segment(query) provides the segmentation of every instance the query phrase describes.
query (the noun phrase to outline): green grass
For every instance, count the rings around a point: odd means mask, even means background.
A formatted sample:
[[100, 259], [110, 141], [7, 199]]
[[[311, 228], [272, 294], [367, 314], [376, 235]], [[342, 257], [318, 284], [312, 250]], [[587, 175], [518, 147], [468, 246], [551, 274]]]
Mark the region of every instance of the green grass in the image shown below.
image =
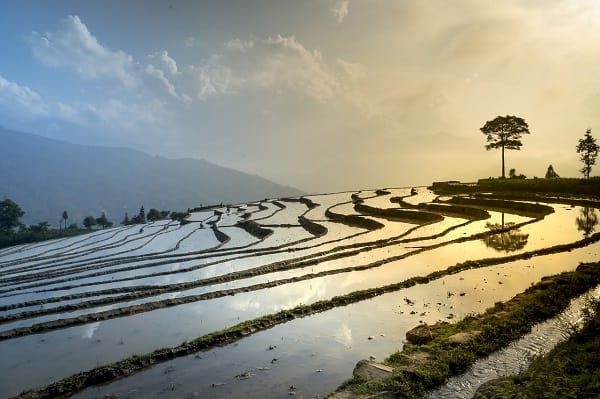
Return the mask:
[[599, 365], [600, 341], [600, 301], [589, 302], [592, 311], [586, 316], [586, 323], [583, 329], [573, 335], [566, 341], [559, 344], [546, 356], [535, 358], [528, 369], [518, 375], [494, 380], [485, 384], [478, 391], [476, 397], [480, 399], [497, 397], [508, 398], [530, 398], [534, 397], [557, 398], [577, 398], [600, 397], [600, 369]]
[[589, 179], [567, 178], [555, 178], [547, 179], [543, 178], [525, 179], [480, 179], [476, 184], [470, 183], [460, 183], [456, 182], [452, 183], [440, 182], [433, 183], [430, 188], [438, 194], [445, 194], [468, 193], [492, 191], [493, 192], [514, 192], [541, 193], [549, 195], [555, 194], [578, 195], [589, 195], [596, 196], [600, 195], [600, 177], [593, 177]]
[[[478, 358], [489, 354], [500, 349], [529, 332], [535, 324], [552, 317], [565, 309], [571, 299], [583, 293], [600, 282], [600, 262], [591, 264], [582, 264], [574, 271], [547, 278], [505, 303], [498, 303], [481, 315], [468, 317], [455, 324], [447, 324], [439, 325], [432, 329], [433, 339], [426, 344], [405, 346], [404, 350], [394, 353], [384, 363], [394, 368], [393, 377], [385, 384], [372, 384], [362, 379], [354, 378], [345, 383], [341, 389], [349, 390], [358, 395], [379, 395], [385, 397], [422, 398], [426, 392], [444, 383], [449, 377], [462, 373]], [[459, 332], [474, 332], [481, 332], [478, 336], [468, 343], [458, 345], [449, 343], [448, 337]], [[427, 354], [428, 359], [419, 361], [412, 360], [416, 354]]]
[[76, 236], [90, 233], [96, 230], [94, 230], [79, 228], [59, 229], [49, 229], [45, 231], [36, 232], [32, 231], [12, 232], [8, 234], [0, 234], [0, 249], [8, 247], [22, 244], [40, 242], [55, 239]]

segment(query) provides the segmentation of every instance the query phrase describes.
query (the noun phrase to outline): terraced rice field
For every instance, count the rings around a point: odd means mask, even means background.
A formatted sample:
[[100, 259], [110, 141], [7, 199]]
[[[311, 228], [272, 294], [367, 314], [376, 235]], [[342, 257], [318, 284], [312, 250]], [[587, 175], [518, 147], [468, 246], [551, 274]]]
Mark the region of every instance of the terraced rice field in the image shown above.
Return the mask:
[[[545, 276], [575, 269], [580, 262], [597, 261], [600, 255], [594, 205], [577, 201], [567, 204], [549, 199], [544, 205], [526, 201], [503, 203], [439, 198], [425, 188], [418, 188], [416, 195], [405, 188], [331, 194], [264, 201], [192, 212], [183, 223], [168, 220], [91, 232], [87, 235], [0, 250], [0, 397], [13, 396], [24, 390], [43, 387], [79, 372], [165, 347], [180, 347], [182, 343], [256, 318], [377, 287], [388, 287], [367, 296], [329, 304], [300, 318], [297, 312], [262, 329], [245, 329], [242, 335], [196, 352], [174, 350], [154, 366], [115, 381], [87, 373], [109, 384], [92, 386], [75, 394], [79, 397], [286, 397], [291, 393], [307, 397], [324, 396], [349, 377], [357, 360], [372, 357], [380, 360], [402, 346], [406, 331], [421, 323], [458, 319], [510, 298]], [[448, 269], [460, 263], [461, 269]]]

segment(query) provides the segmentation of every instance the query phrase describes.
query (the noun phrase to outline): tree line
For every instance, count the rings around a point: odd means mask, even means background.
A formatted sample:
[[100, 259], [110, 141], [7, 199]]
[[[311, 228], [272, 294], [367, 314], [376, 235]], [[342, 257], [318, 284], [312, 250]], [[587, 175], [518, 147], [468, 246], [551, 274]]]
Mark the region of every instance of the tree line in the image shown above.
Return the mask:
[[[486, 135], [487, 143], [485, 146], [486, 150], [497, 149], [501, 149], [502, 170], [501, 179], [505, 179], [505, 150], [520, 150], [522, 145], [521, 140], [522, 134], [530, 134], [528, 125], [523, 118], [510, 115], [505, 116], [499, 116], [492, 120], [486, 122], [484, 126], [480, 128], [481, 132]], [[596, 161], [600, 148], [595, 139], [591, 134], [591, 129], [587, 129], [586, 133], [579, 141], [576, 147], [576, 151], [580, 156], [580, 160], [584, 166], [580, 170], [585, 179], [589, 179], [592, 168]], [[550, 164], [546, 173], [546, 178], [558, 178], [559, 176]], [[525, 175], [516, 175], [515, 169], [510, 169], [509, 178], [520, 178], [524, 179]]]
[[[85, 217], [82, 222], [83, 228], [79, 227], [76, 223], [67, 224], [69, 217], [67, 210], [62, 212], [59, 222], [59, 229], [52, 228], [49, 223], [45, 221], [27, 226], [20, 219], [26, 214], [19, 205], [10, 199], [4, 199], [0, 204], [0, 248], [26, 243], [34, 242], [88, 233], [95, 227], [103, 229], [113, 227], [113, 222], [109, 220], [104, 212], [98, 218], [90, 215]], [[181, 221], [189, 212], [179, 212], [161, 211], [153, 208], [146, 214], [143, 206], [140, 207], [139, 213], [130, 218], [126, 212], [121, 224], [124, 225], [145, 224], [145, 223], [168, 218]]]

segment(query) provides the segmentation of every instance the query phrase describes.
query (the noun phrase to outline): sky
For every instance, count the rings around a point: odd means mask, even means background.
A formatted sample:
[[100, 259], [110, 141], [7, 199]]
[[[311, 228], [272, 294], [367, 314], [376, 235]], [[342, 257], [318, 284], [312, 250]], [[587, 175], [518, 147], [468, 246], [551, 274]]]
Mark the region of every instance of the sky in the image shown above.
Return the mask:
[[0, 126], [81, 144], [130, 147], [169, 158], [193, 157], [261, 176], [311, 193], [418, 185], [449, 179], [467, 181], [501, 174], [499, 150], [485, 151], [486, 140], [479, 128], [499, 115], [516, 115], [527, 120], [531, 134], [522, 136], [522, 150], [506, 152], [506, 166], [530, 177], [543, 177], [550, 163], [561, 177], [578, 176], [581, 165], [574, 147], [589, 127], [597, 138], [600, 126], [600, 0], [369, 0], [111, 1], [3, 1], [0, 17]]

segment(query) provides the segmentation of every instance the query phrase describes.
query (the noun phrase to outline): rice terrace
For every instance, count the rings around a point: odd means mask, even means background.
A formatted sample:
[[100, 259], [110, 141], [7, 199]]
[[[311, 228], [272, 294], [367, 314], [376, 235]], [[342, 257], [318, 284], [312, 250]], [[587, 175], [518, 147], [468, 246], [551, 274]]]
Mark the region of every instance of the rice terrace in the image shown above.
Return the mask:
[[[0, 252], [2, 312], [0, 333], [3, 370], [0, 384], [3, 396], [44, 397], [73, 394], [77, 397], [157, 397], [174, 393], [180, 397], [283, 397], [291, 392], [305, 397], [326, 396], [350, 376], [358, 359], [382, 360], [405, 345], [406, 333], [415, 327], [464, 319], [509, 299], [548, 276], [575, 270], [581, 263], [598, 261], [597, 200], [584, 196], [542, 195], [515, 191], [493, 194], [483, 180], [479, 186], [447, 183], [428, 187], [370, 190], [267, 200], [261, 202], [194, 209], [181, 221], [163, 220], [96, 231], [86, 235], [6, 248]], [[599, 282], [590, 278], [579, 294], [595, 287]], [[537, 346], [554, 345], [542, 340]]]

